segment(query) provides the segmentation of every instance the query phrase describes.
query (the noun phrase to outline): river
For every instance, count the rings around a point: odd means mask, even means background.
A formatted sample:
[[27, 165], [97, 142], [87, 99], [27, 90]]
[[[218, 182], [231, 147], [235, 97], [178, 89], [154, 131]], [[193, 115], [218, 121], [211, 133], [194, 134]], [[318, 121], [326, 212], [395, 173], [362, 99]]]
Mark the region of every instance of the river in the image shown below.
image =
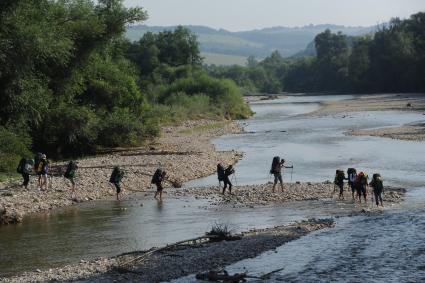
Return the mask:
[[[162, 202], [152, 201], [152, 193], [134, 195], [128, 200], [118, 203], [114, 201], [96, 201], [58, 210], [49, 214], [39, 214], [26, 217], [21, 225], [0, 226], [0, 274], [7, 275], [38, 268], [47, 268], [99, 257], [111, 256], [129, 251], [146, 249], [201, 235], [216, 222], [228, 224], [236, 232], [250, 229], [277, 226], [310, 217], [328, 217], [334, 214], [334, 203], [325, 200], [289, 204], [284, 206], [271, 206], [251, 208], [224, 208], [219, 210], [209, 205], [208, 201], [190, 198], [186, 199], [167, 198]], [[214, 141], [218, 149], [235, 149], [245, 152], [244, 158], [237, 164], [236, 184], [260, 183], [269, 180], [268, 170], [272, 156], [279, 154], [294, 164], [293, 180], [304, 180], [321, 181], [332, 178], [336, 167], [346, 168], [352, 166], [371, 172], [380, 171], [387, 183], [409, 187], [419, 187], [425, 183], [425, 162], [419, 152], [424, 152], [423, 143], [399, 141], [379, 138], [346, 136], [344, 132], [350, 129], [395, 126], [411, 122], [423, 121], [423, 115], [404, 112], [361, 112], [330, 116], [314, 117], [305, 114], [318, 109], [322, 101], [347, 99], [351, 96], [323, 96], [319, 97], [290, 97], [286, 99], [253, 103], [252, 108], [257, 114], [245, 124], [247, 133], [222, 137]], [[338, 239], [346, 237], [346, 243], [350, 243], [350, 227], [362, 227], [363, 233], [353, 245], [370, 238], [369, 230], [373, 224], [357, 218], [340, 218], [335, 229], [313, 234], [284, 246], [282, 250], [292, 248], [281, 253], [291, 257], [300, 253], [298, 241], [308, 241], [306, 245], [317, 248], [311, 250], [310, 257], [306, 256], [301, 258], [307, 266], [309, 258], [320, 256], [321, 240], [325, 243], [338, 243]], [[276, 279], [310, 281], [309, 277], [301, 277], [297, 272], [308, 275], [299, 263], [300, 270], [285, 268], [285, 272], [276, 274]], [[409, 210], [386, 211], [377, 218], [384, 222], [388, 219], [397, 219], [397, 215], [407, 217]], [[188, 182], [187, 186], [216, 184], [215, 176]], [[312, 276], [319, 271], [318, 267], [309, 271]], [[425, 200], [420, 192], [415, 199]], [[289, 182], [290, 176], [289, 170], [284, 176]], [[336, 264], [333, 260], [329, 260], [328, 266]], [[270, 262], [284, 261], [270, 258]], [[400, 220], [398, 228], [404, 226]], [[423, 211], [420, 204], [417, 211]], [[395, 214], [392, 218], [385, 215]], [[344, 249], [342, 241], [340, 251]], [[238, 269], [237, 265], [230, 268]]]

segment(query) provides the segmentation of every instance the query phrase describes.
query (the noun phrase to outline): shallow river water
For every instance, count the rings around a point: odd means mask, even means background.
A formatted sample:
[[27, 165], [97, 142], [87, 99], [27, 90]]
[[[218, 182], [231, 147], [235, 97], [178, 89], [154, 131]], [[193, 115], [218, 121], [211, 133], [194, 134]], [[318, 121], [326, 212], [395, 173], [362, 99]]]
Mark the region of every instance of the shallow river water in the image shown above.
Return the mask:
[[[55, 213], [34, 215], [26, 218], [21, 225], [0, 226], [0, 276], [38, 268], [46, 268], [103, 256], [111, 256], [130, 251], [146, 249], [201, 235], [216, 222], [225, 223], [237, 231], [281, 225], [310, 217], [327, 217], [335, 214], [334, 201], [317, 201], [288, 204], [284, 206], [270, 206], [251, 208], [218, 208], [209, 206], [208, 201], [193, 199], [173, 199], [166, 196], [162, 203], [152, 200], [153, 195], [149, 193], [132, 196], [130, 200], [119, 203], [112, 200], [87, 203], [59, 210]], [[246, 134], [224, 136], [214, 142], [219, 149], [236, 149], [244, 152], [245, 156], [237, 165], [236, 184], [265, 182], [269, 180], [268, 171], [273, 155], [280, 155], [294, 163], [293, 180], [310, 180], [321, 181], [332, 178], [336, 167], [346, 168], [353, 165], [369, 172], [373, 169], [382, 173], [387, 183], [409, 187], [423, 186], [425, 180], [423, 152], [425, 148], [423, 143], [397, 141], [383, 138], [345, 136], [342, 132], [355, 128], [368, 128], [392, 126], [424, 120], [424, 116], [419, 114], [396, 112], [365, 112], [334, 116], [312, 117], [303, 114], [316, 110], [322, 101], [351, 98], [347, 96], [327, 96], [323, 97], [291, 97], [287, 99], [254, 103], [252, 107], [256, 113], [254, 118], [246, 122]], [[394, 254], [394, 248], [401, 248], [405, 239], [420, 241], [420, 237], [415, 237], [416, 232], [425, 235], [424, 223], [414, 216], [416, 212], [423, 216], [425, 196], [418, 190], [415, 210], [392, 210], [373, 217], [339, 218], [336, 228], [323, 232], [315, 233], [280, 248], [284, 252], [272, 253], [290, 258], [299, 258], [299, 264], [285, 263], [284, 272], [275, 274], [275, 280], [307, 282], [324, 268], [335, 267], [339, 264], [337, 256], [347, 249], [347, 245], [368, 258], [368, 245], [391, 256], [383, 258], [383, 267], [386, 259], [396, 262], [400, 255]], [[286, 260], [266, 256], [259, 260], [271, 268], [279, 266]], [[377, 235], [388, 234], [388, 240], [380, 241], [380, 237], [372, 235], [374, 223], [388, 223], [387, 227], [377, 231]], [[188, 186], [216, 184], [215, 176], [188, 182]], [[257, 263], [245, 264], [255, 272], [267, 272], [268, 268], [263, 268]], [[335, 270], [323, 277], [325, 282], [340, 277], [339, 271]], [[345, 263], [361, 269], [361, 264], [348, 256]], [[336, 253], [325, 261], [325, 246]], [[246, 265], [241, 263], [230, 268], [236, 270]], [[353, 281], [355, 277], [347, 277], [341, 281]], [[285, 175], [286, 180], [290, 181], [290, 170]], [[369, 271], [374, 265], [370, 262], [366, 265]], [[345, 209], [344, 204], [339, 204], [341, 212]], [[425, 251], [421, 246], [415, 252]], [[318, 261], [316, 266], [308, 261]]]

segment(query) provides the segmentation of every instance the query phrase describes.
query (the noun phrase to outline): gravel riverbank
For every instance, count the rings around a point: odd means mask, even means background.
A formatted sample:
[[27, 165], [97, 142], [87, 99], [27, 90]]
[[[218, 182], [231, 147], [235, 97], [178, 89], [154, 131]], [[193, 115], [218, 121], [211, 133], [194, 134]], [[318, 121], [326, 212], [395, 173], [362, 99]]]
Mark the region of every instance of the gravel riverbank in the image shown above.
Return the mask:
[[[341, 117], [347, 116], [349, 112], [368, 111], [405, 111], [421, 113], [425, 116], [425, 94], [421, 93], [408, 93], [406, 94], [387, 94], [365, 95], [356, 95], [353, 99], [329, 102], [323, 103], [321, 108], [318, 110], [308, 114], [309, 115], [323, 116], [324, 115], [341, 115]], [[417, 123], [415, 124], [409, 124], [398, 127], [386, 128], [367, 130], [352, 130], [345, 133], [348, 135], [353, 135], [360, 136], [365, 135], [389, 138], [402, 140], [415, 141], [425, 141], [425, 123]]]
[[[409, 124], [398, 127], [386, 128], [367, 130], [353, 130], [345, 133], [349, 135], [362, 136], [368, 135], [369, 136], [374, 136], [394, 139], [412, 141], [425, 141], [425, 123], [418, 123], [414, 124]], [[425, 121], [425, 115], [424, 118]]]
[[0, 279], [0, 282], [48, 282], [56, 281], [79, 282], [122, 282], [126, 281], [149, 282], [155, 282], [166, 281], [196, 273], [213, 269], [218, 269], [241, 260], [257, 256], [263, 252], [274, 249], [288, 242], [299, 238], [311, 232], [321, 229], [333, 227], [334, 221], [329, 219], [319, 220], [312, 219], [307, 221], [267, 229], [253, 230], [241, 234], [241, 240], [214, 242], [208, 242], [179, 245], [163, 249], [146, 257], [147, 251], [130, 253], [111, 258], [103, 258], [88, 262], [83, 261], [78, 264], [70, 265], [60, 268], [31, 272], [27, 272], [18, 276]]
[[[118, 149], [111, 153], [79, 160], [78, 164], [79, 168], [76, 175], [78, 201], [87, 201], [114, 197], [115, 191], [112, 185], [108, 182], [113, 166], [121, 166], [126, 172], [123, 182], [124, 193], [129, 193], [133, 191], [145, 191], [150, 185], [151, 176], [157, 168], [161, 167], [167, 171], [170, 179], [182, 182], [209, 175], [215, 172], [217, 163], [232, 164], [241, 158], [242, 154], [235, 151], [220, 152], [209, 142], [212, 138], [231, 133], [239, 133], [242, 129], [238, 124], [232, 122], [203, 120], [194, 122], [187, 122], [180, 126], [174, 127], [164, 127], [160, 138], [155, 142], [143, 147], [128, 149]], [[70, 185], [69, 181], [60, 176], [51, 178], [51, 182], [47, 191], [38, 191], [36, 183], [36, 177], [32, 176], [28, 191], [19, 186], [20, 181], [13, 181], [7, 184], [0, 184], [0, 224], [7, 224], [21, 222], [26, 214], [42, 211], [47, 211], [60, 207], [71, 205], [76, 202], [70, 199]], [[53, 165], [65, 165], [65, 163], [54, 163]]]
[[[201, 188], [188, 188], [177, 190], [171, 190], [168, 194], [179, 197], [186, 197], [191, 196], [196, 198], [209, 199], [213, 205], [231, 205], [235, 207], [252, 207], [260, 205], [265, 205], [283, 203], [293, 201], [300, 201], [326, 199], [333, 198], [338, 199], [339, 192], [334, 192], [334, 186], [331, 182], [313, 183], [309, 182], [299, 183], [285, 183], [283, 193], [278, 185], [274, 193], [272, 193], [272, 183], [255, 185], [239, 186], [233, 188], [231, 196], [227, 191], [225, 195], [221, 195], [221, 190], [218, 186]], [[397, 203], [402, 201], [405, 193], [405, 189], [385, 187], [384, 202], [391, 203]], [[351, 191], [346, 184], [344, 191], [344, 198], [348, 201], [352, 201]], [[370, 190], [369, 197], [373, 193]]]

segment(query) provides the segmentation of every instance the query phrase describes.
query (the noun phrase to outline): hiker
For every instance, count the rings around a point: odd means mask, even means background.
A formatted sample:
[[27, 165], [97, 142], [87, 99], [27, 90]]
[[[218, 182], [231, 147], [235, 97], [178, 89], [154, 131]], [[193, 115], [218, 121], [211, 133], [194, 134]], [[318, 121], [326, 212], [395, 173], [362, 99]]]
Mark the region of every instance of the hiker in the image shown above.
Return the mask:
[[225, 170], [224, 166], [220, 163], [218, 164], [217, 165], [217, 173], [219, 184], [219, 186], [221, 186], [221, 182], [224, 181], [225, 177]]
[[231, 189], [232, 191], [232, 184], [229, 178], [229, 176], [235, 173], [235, 171], [232, 165], [230, 165], [225, 169], [224, 174], [224, 181], [223, 179], [224, 185], [223, 190], [222, 192], [223, 196], [226, 190], [227, 186], [229, 186], [229, 194], [232, 194]]
[[166, 176], [166, 171], [163, 170], [158, 168], [153, 177], [152, 180], [156, 186], [157, 187], [157, 191], [155, 193], [154, 198], [156, 199], [159, 194], [159, 199], [162, 200], [162, 194], [163, 190], [162, 181], [164, 181]]
[[339, 188], [339, 199], [344, 199], [343, 190], [344, 186], [345, 174], [343, 170], [338, 170], [340, 169], [336, 170], [336, 176], [335, 174], [334, 184], [338, 186]]
[[114, 184], [114, 185], [116, 189], [116, 195], [117, 201], [120, 201], [121, 199], [122, 191], [120, 182], [124, 176], [124, 171], [122, 170], [117, 166], [115, 166], [110, 177], [110, 178], [109, 182]]
[[23, 178], [23, 182], [21, 186], [25, 187], [26, 190], [28, 187], [29, 180], [29, 176], [32, 170], [33, 163], [31, 159], [22, 158], [19, 163], [17, 169], [17, 173], [19, 173], [21, 174]]
[[75, 173], [78, 167], [76, 162], [75, 162], [71, 160], [68, 164], [66, 170], [63, 176], [71, 182], [71, 199], [72, 199], [76, 198], [75, 189], [75, 183], [74, 179], [75, 177]]
[[293, 166], [285, 166], [285, 159], [280, 159], [280, 157], [279, 156], [275, 156], [272, 161], [271, 169], [270, 170], [270, 174], [273, 174], [274, 176], [273, 193], [275, 192], [275, 187], [278, 181], [280, 182], [281, 190], [283, 193], [283, 183], [282, 172], [282, 168], [293, 168]]
[[348, 183], [351, 189], [352, 193], [352, 198], [354, 201], [355, 197], [355, 181], [357, 177], [356, 169], [354, 168], [349, 168], [348, 167], [347, 174]]
[[39, 167], [42, 160], [43, 154], [39, 152], [34, 156], [34, 172], [37, 174], [38, 178], [38, 187], [40, 190], [42, 183], [42, 178], [41, 169]]
[[373, 188], [373, 192], [375, 199], [376, 205], [379, 206], [379, 202], [383, 208], [383, 204], [382, 195], [384, 189], [383, 187], [383, 183], [381, 175], [378, 173], [374, 173], [371, 181], [369, 185]]
[[164, 181], [166, 176], [166, 171], [165, 171], [160, 168], [158, 168], [152, 177], [151, 183], [156, 185], [157, 189], [157, 190], [155, 193], [154, 198], [156, 199], [159, 194], [159, 199], [162, 200], [162, 192], [163, 190], [162, 181]]
[[367, 181], [368, 177], [366, 173], [362, 172], [360, 172], [357, 176], [355, 183], [357, 194], [360, 204], [361, 202], [361, 196], [363, 195], [365, 202], [367, 202], [367, 195], [368, 183]]
[[[43, 190], [47, 190], [48, 184], [49, 160], [48, 162], [47, 158], [45, 154], [42, 154], [41, 157], [42, 158], [38, 160], [38, 165], [35, 167], [37, 168], [36, 171], [37, 174], [39, 179], [38, 180], [39, 190], [43, 191]], [[46, 188], [44, 189], [43, 189], [43, 185]]]

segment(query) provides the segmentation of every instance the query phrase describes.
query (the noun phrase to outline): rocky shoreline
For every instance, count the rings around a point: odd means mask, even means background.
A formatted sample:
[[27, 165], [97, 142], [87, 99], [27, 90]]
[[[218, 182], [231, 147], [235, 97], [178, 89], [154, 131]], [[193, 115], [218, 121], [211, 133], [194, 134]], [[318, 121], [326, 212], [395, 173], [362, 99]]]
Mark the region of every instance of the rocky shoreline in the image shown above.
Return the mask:
[[[402, 127], [385, 128], [369, 130], [353, 130], [346, 133], [347, 135], [362, 136], [372, 136], [388, 138], [401, 140], [412, 141], [425, 141], [425, 123], [419, 123], [415, 124], [409, 124], [401, 126]], [[425, 120], [425, 115], [424, 118]]]
[[236, 236], [241, 239], [230, 241], [210, 242], [176, 245], [169, 248], [157, 249], [157, 253], [152, 249], [148, 251], [134, 252], [110, 258], [102, 258], [87, 262], [83, 261], [78, 264], [68, 265], [60, 268], [24, 273], [18, 276], [1, 278], [0, 282], [53, 282], [57, 281], [80, 282], [122, 282], [126, 281], [149, 282], [156, 282], [167, 281], [199, 272], [221, 268], [241, 260], [257, 256], [263, 252], [274, 249], [288, 242], [299, 238], [313, 231], [333, 227], [335, 223], [329, 219], [311, 219], [290, 225], [264, 229], [252, 230]]
[[423, 113], [425, 110], [425, 93], [394, 93], [392, 94], [384, 94], [362, 95], [354, 95], [353, 99], [326, 102], [322, 104], [321, 108], [307, 115], [318, 116], [340, 114], [344, 114], [348, 112], [373, 111], [407, 111]]
[[[365, 95], [357, 95], [352, 99], [337, 101], [323, 103], [321, 108], [319, 110], [306, 114], [309, 115], [315, 116], [338, 115], [347, 116], [349, 112], [370, 111], [405, 111], [425, 114], [425, 93], [403, 93], [401, 94], [387, 94]], [[408, 124], [398, 127], [367, 130], [352, 130], [345, 133], [346, 135], [365, 136], [372, 136], [411, 141], [425, 141], [425, 123], [418, 123], [416, 124]]]
[[[120, 166], [127, 172], [123, 180], [124, 192], [128, 194], [135, 191], [146, 191], [150, 185], [151, 176], [157, 168], [161, 167], [167, 171], [170, 179], [182, 182], [206, 176], [215, 172], [217, 163], [233, 164], [242, 157], [242, 154], [235, 151], [216, 151], [214, 145], [210, 144], [210, 139], [226, 134], [242, 132], [242, 128], [236, 122], [204, 120], [200, 121], [189, 121], [180, 126], [163, 128], [161, 136], [156, 142], [139, 148], [125, 149], [118, 149], [108, 154], [78, 160], [78, 168], [76, 180], [77, 202], [89, 201], [114, 197], [115, 191], [112, 185], [108, 182], [113, 166]], [[38, 191], [36, 183], [36, 176], [32, 176], [28, 189], [20, 188], [20, 180], [5, 184], [0, 184], [0, 224], [9, 224], [21, 222], [24, 216], [31, 213], [46, 211], [74, 204], [76, 200], [72, 200], [70, 196], [70, 182], [61, 176], [53, 176], [48, 189], [44, 191]], [[53, 166], [64, 166], [66, 163], [54, 163]]]
[[[283, 193], [278, 185], [274, 193], [272, 191], [272, 183], [254, 185], [240, 186], [234, 187], [232, 194], [228, 194], [222, 195], [219, 186], [198, 188], [187, 188], [176, 190], [171, 190], [168, 195], [179, 197], [193, 197], [201, 199], [208, 199], [212, 205], [222, 206], [223, 205], [230, 205], [234, 207], [251, 207], [297, 201], [317, 200], [324, 199], [338, 199], [339, 192], [335, 191], [333, 183], [327, 181], [323, 182], [308, 182], [284, 183], [284, 189]], [[398, 203], [402, 201], [407, 190], [400, 188], [385, 187], [384, 194], [384, 203]], [[344, 189], [344, 200], [352, 202], [351, 190], [347, 184]], [[370, 188], [369, 197], [372, 193]]]

